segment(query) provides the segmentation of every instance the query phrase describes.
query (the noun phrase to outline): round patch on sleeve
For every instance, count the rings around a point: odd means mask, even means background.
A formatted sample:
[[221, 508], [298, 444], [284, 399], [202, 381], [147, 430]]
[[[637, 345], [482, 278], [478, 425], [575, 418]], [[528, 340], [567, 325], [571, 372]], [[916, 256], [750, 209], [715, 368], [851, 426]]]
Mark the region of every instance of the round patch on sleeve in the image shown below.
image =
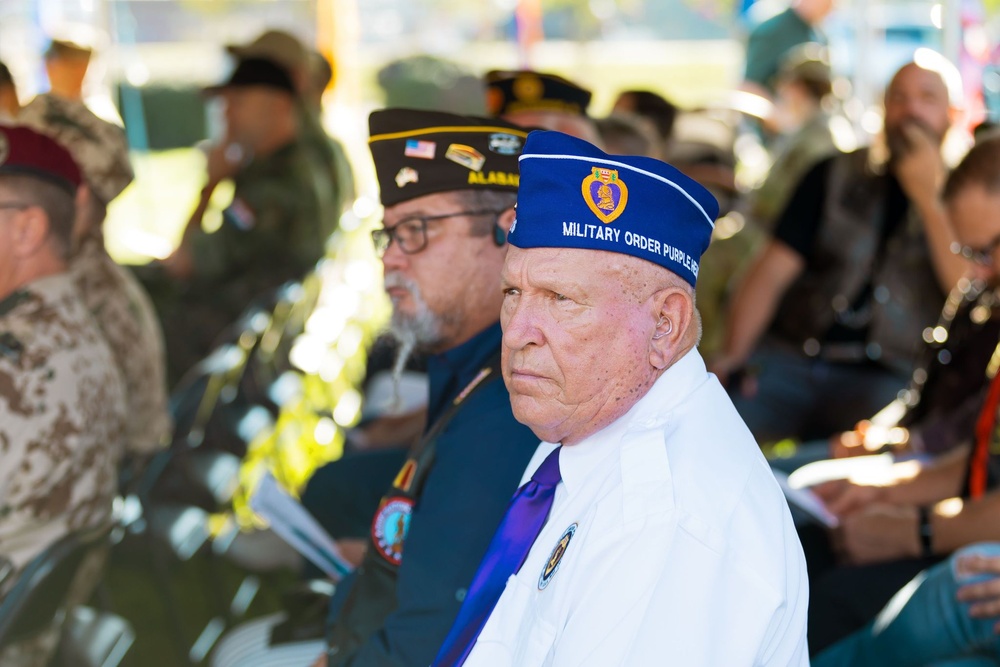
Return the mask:
[[538, 590], [544, 590], [547, 586], [558, 570], [562, 559], [575, 532], [578, 526], [578, 523], [572, 523], [564, 532], [557, 543], [545, 564], [538, 583]]
[[399, 565], [402, 559], [404, 542], [409, 526], [414, 500], [403, 497], [390, 497], [383, 502], [374, 519], [372, 526], [372, 540], [378, 553], [391, 564]]

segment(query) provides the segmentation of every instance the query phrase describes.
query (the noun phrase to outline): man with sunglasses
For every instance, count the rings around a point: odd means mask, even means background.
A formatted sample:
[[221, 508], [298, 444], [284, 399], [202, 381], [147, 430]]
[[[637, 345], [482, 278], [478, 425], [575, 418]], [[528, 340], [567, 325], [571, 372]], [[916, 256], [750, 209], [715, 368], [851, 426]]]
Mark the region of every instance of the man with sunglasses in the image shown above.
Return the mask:
[[[458, 611], [476, 569], [539, 441], [529, 429], [514, 420], [507, 391], [499, 374], [501, 289], [498, 282], [506, 251], [506, 234], [513, 222], [518, 180], [518, 159], [527, 131], [501, 120], [464, 117], [440, 112], [390, 109], [371, 114], [370, 143], [384, 206], [384, 226], [372, 235], [384, 265], [385, 287], [393, 305], [390, 332], [399, 341], [399, 369], [413, 350], [425, 351], [430, 385], [427, 425], [422, 439], [409, 452], [389, 490], [363, 517], [357, 500], [365, 453], [332, 463], [337, 476], [351, 482], [330, 491], [345, 498], [339, 505], [369, 526], [365, 558], [354, 574], [339, 585], [331, 604], [325, 663], [332, 665], [400, 665], [424, 667], [432, 661]], [[275, 645], [273, 638], [285, 633], [264, 631], [273, 618], [237, 631], [218, 648], [213, 665], [298, 664], [316, 659], [325, 648], [322, 640]]]
[[[51, 544], [73, 532], [109, 523], [117, 484], [116, 468], [124, 449], [125, 407], [124, 388], [111, 351], [90, 315], [67, 268], [75, 208], [82, 177], [69, 152], [47, 136], [25, 127], [0, 126], [0, 603], [15, 581], [19, 571]], [[10, 667], [47, 664], [58, 635], [53, 631], [23, 643], [6, 646], [0, 652], [0, 664]], [[13, 576], [2, 577], [5, 563], [13, 566]], [[91, 591], [75, 590], [85, 598]]]

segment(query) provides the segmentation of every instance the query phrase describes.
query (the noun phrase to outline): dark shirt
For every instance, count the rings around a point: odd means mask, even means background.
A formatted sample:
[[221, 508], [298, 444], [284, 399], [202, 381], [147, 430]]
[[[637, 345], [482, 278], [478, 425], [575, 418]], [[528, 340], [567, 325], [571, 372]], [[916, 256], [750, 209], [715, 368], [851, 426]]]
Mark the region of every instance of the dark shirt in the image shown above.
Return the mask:
[[803, 20], [793, 9], [789, 8], [758, 25], [749, 35], [746, 52], [745, 80], [756, 83], [767, 88], [773, 93], [774, 76], [778, 73], [783, 60], [791, 49], [806, 42], [825, 42], [825, 38], [812, 26]]
[[459, 346], [427, 358], [427, 368], [429, 387], [428, 416], [425, 432], [442, 416], [451, 400], [474, 379], [479, 372], [499, 349], [502, 333], [498, 322]]
[[[773, 237], [791, 248], [805, 260], [807, 273], [812, 267], [815, 247], [818, 239], [826, 202], [827, 182], [832, 165], [837, 156], [833, 156], [816, 164], [803, 178], [795, 189], [786, 207], [778, 219]], [[876, 257], [881, 257], [887, 241], [907, 215], [909, 203], [899, 183], [893, 175], [886, 174], [886, 200], [884, 204], [879, 248]], [[852, 343], [864, 343], [868, 336], [868, 324], [856, 326], [841, 322], [835, 322], [823, 338], [825, 342]], [[870, 307], [873, 286], [870, 281], [861, 289], [850, 310], [859, 313]]]
[[[501, 379], [482, 387], [467, 398], [436, 441], [436, 457], [411, 517], [397, 580], [397, 608], [348, 664], [360, 666], [383, 665], [423, 667], [431, 663], [453, 622], [479, 564], [540, 439], [513, 418], [508, 394]], [[430, 386], [429, 425], [433, 423], [499, 350], [502, 331], [497, 323], [464, 344], [428, 359]], [[331, 618], [335, 620], [351, 587], [347, 580], [340, 585], [331, 603]]]

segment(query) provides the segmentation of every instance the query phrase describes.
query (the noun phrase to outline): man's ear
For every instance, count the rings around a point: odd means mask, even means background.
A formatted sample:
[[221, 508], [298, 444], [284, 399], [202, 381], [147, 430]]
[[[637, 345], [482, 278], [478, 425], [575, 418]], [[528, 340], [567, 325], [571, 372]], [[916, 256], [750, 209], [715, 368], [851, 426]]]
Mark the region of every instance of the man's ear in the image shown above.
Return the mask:
[[503, 229], [506, 234], [510, 229], [516, 216], [516, 210], [512, 207], [503, 211], [497, 218], [497, 225]]
[[696, 326], [693, 300], [689, 293], [679, 287], [668, 287], [653, 295], [653, 312], [655, 324], [650, 336], [649, 347], [649, 361], [652, 366], [662, 371], [670, 366], [685, 352], [691, 347], [696, 334], [692, 335], [692, 326]]
[[49, 221], [44, 209], [38, 206], [30, 206], [14, 216], [12, 223], [14, 227], [13, 239], [15, 255], [23, 258], [32, 256], [45, 246], [49, 235]]

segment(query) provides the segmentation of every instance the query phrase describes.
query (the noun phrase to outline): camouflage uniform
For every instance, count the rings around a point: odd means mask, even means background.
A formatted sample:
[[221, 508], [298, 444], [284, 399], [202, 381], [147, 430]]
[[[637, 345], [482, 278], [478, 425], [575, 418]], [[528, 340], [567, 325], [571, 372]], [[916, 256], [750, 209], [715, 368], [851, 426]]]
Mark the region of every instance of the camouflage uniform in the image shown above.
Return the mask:
[[108, 343], [125, 384], [127, 409], [125, 437], [128, 450], [134, 453], [148, 453], [166, 442], [172, 430], [172, 423], [168, 408], [164, 343], [162, 333], [151, 301], [134, 276], [120, 266], [107, 254], [101, 235], [94, 233], [84, 239], [70, 261], [69, 270], [84, 302]]
[[235, 190], [232, 204], [223, 212], [223, 225], [213, 233], [196, 232], [191, 241], [195, 272], [192, 279], [184, 283], [159, 280], [150, 287], [164, 326], [170, 375], [173, 381], [211, 351], [221, 333], [236, 320], [252, 301], [268, 295], [287, 281], [302, 279], [324, 255], [326, 242], [338, 222], [339, 213], [336, 188], [330, 179], [330, 171], [301, 138], [265, 157], [254, 160], [234, 178]]
[[107, 521], [117, 484], [116, 467], [122, 455], [125, 412], [124, 389], [111, 352], [83, 304], [68, 273], [37, 280], [0, 301], [0, 458], [0, 552], [19, 569], [51, 542], [70, 531]]
[[[116, 469], [124, 448], [125, 399], [123, 386], [110, 350], [84, 306], [68, 273], [36, 280], [0, 301], [0, 556], [13, 562], [15, 573], [56, 540], [70, 532], [109, 521], [117, 482]], [[44, 664], [55, 643], [54, 633], [47, 633], [43, 638], [0, 652], [0, 663], [7, 667]]]
[[325, 243], [337, 224], [335, 188], [329, 177], [330, 172], [302, 140], [296, 140], [268, 156], [254, 160], [234, 177], [235, 192], [232, 203], [224, 212], [222, 226], [216, 232], [196, 234], [193, 243], [197, 278], [214, 280], [226, 292], [245, 295], [239, 309], [251, 298], [290, 279], [300, 278], [324, 255]]
[[48, 93], [37, 96], [21, 110], [17, 120], [19, 124], [26, 125], [51, 136], [70, 152], [83, 173], [87, 184], [102, 203], [108, 204], [132, 181], [134, 174], [128, 158], [128, 145], [122, 128], [99, 118], [90, 111], [82, 102], [63, 98]]
[[[103, 236], [98, 225], [79, 242], [70, 259], [69, 269], [85, 305], [94, 317], [111, 349], [125, 384], [127, 405], [126, 444], [130, 451], [145, 454], [167, 441], [172, 428], [168, 411], [165, 358], [163, 336], [151, 302], [133, 275], [116, 264], [105, 250]], [[106, 204], [119, 195], [133, 178], [126, 139], [121, 128], [98, 118], [80, 102], [44, 93], [36, 97], [22, 111], [18, 121], [51, 136], [69, 150], [84, 175], [87, 184], [95, 198]]]
[[331, 182], [336, 185], [333, 210], [338, 215], [356, 198], [356, 188], [352, 170], [343, 145], [337, 140], [327, 134], [319, 117], [305, 109], [301, 110], [301, 134], [303, 142], [313, 151], [315, 156], [328, 170]]

